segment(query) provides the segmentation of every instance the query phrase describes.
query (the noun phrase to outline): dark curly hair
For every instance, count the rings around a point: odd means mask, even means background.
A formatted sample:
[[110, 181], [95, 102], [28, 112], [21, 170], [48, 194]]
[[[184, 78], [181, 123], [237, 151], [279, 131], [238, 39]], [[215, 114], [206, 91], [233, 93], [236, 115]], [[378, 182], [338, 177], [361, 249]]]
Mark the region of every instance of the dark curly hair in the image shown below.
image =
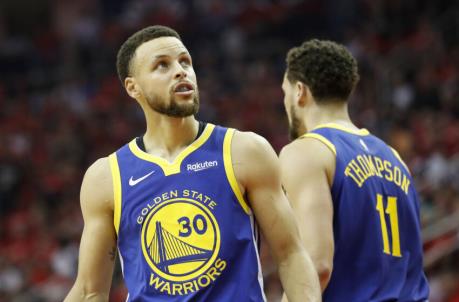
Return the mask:
[[293, 48], [288, 52], [286, 60], [287, 64], [287, 79], [292, 83], [300, 81], [307, 85], [316, 101], [337, 100], [335, 99], [346, 101], [356, 85], [359, 79], [357, 63], [355, 59], [351, 54], [344, 46], [331, 41], [326, 41], [314, 39], [305, 42], [301, 45]]
[[130, 76], [131, 72], [131, 62], [138, 47], [142, 44], [151, 40], [162, 37], [175, 37], [181, 40], [180, 36], [176, 31], [171, 28], [165, 26], [159, 25], [153, 25], [155, 26], [150, 26], [138, 31], [132, 35], [123, 43], [118, 52], [116, 65], [117, 67], [118, 76], [123, 86], [124, 86], [124, 81], [126, 77]]

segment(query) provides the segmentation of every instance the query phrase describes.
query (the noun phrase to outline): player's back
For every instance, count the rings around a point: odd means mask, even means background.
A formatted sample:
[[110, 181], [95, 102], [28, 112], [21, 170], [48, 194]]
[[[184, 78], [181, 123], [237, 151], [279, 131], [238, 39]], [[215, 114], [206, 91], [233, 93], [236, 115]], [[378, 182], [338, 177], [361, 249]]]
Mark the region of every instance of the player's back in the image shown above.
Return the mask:
[[418, 198], [413, 181], [407, 168], [396, 152], [382, 141], [364, 129], [354, 131], [335, 124], [328, 124], [318, 127], [306, 135], [320, 139], [336, 154], [336, 166], [332, 189], [332, 195], [334, 212], [333, 225], [335, 248], [332, 276], [322, 299], [327, 302], [338, 301], [366, 302], [371, 301], [426, 301], [429, 293], [428, 285], [423, 270]]

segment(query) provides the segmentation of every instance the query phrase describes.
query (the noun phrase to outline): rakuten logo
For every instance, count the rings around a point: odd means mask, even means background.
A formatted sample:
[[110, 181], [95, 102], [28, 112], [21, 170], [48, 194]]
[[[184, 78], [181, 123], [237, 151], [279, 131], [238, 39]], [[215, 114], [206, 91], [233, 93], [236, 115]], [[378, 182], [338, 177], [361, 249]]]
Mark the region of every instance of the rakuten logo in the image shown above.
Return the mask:
[[203, 162], [199, 162], [192, 164], [188, 164], [187, 167], [187, 171], [195, 171], [195, 172], [218, 166], [218, 162], [216, 161], [205, 161]]

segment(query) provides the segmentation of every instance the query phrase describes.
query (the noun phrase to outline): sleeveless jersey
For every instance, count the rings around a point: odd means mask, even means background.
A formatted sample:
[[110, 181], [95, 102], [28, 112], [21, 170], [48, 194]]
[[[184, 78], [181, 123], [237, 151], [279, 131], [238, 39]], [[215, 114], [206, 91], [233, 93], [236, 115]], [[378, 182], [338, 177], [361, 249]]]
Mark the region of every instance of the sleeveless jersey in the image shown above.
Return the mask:
[[142, 151], [134, 140], [109, 156], [115, 191], [114, 223], [118, 238], [118, 246], [124, 279], [129, 294], [126, 301], [220, 301], [265, 301], [257, 243], [257, 231], [253, 216], [239, 189], [233, 170], [230, 150], [234, 130], [207, 124], [203, 132], [193, 143], [180, 153], [172, 163]]
[[423, 267], [418, 198], [408, 169], [396, 151], [364, 129], [354, 131], [336, 124], [325, 124], [304, 135], [318, 139], [328, 146], [336, 156], [336, 167], [331, 191], [333, 203], [333, 225], [335, 248], [331, 279], [323, 295], [323, 302], [350, 301], [354, 302], [401, 301], [405, 302], [420, 301], [427, 301], [429, 290]]

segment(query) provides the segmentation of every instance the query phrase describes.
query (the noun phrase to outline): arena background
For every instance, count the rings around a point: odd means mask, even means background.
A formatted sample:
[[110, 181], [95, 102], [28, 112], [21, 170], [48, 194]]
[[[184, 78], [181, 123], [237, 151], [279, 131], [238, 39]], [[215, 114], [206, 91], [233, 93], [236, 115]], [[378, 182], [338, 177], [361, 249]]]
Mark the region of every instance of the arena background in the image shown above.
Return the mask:
[[[79, 205], [79, 189], [84, 171], [95, 159], [105, 156], [144, 130], [144, 118], [136, 103], [126, 95], [116, 76], [115, 57], [121, 43], [133, 32], [147, 25], [159, 24], [168, 25], [179, 31], [192, 55], [201, 94], [200, 119], [258, 133], [266, 137], [278, 151], [287, 143], [287, 125], [282, 102], [281, 82], [284, 69], [286, 51], [306, 39], [316, 37], [336, 40], [346, 45], [358, 59], [361, 79], [351, 101], [351, 116], [358, 125], [383, 138], [398, 150], [411, 169], [421, 196], [421, 211], [425, 253], [425, 266], [431, 285], [431, 302], [459, 300], [459, 1], [423, 0], [287, 0], [283, 1], [253, 0], [247, 1], [199, 0], [193, 1], [157, 0], [0, 0], [0, 302], [33, 302], [62, 301], [75, 277], [82, 220]], [[263, 246], [262, 252], [266, 290], [269, 301], [278, 301], [281, 291], [273, 262]], [[110, 302], [124, 301], [126, 295], [118, 266], [114, 278]]]

